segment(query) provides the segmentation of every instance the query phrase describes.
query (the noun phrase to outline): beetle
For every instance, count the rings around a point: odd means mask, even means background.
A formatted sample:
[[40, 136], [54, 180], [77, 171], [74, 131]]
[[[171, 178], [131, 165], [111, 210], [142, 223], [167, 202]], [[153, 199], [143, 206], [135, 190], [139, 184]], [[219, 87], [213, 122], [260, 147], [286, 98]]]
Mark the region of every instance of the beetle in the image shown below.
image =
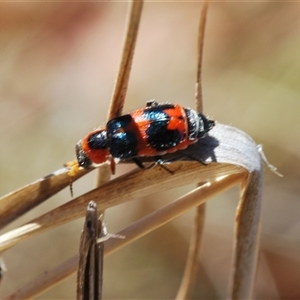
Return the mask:
[[207, 132], [213, 128], [215, 122], [207, 118], [203, 115], [190, 108], [176, 104], [166, 103], [158, 103], [153, 100], [146, 102], [146, 107], [135, 110], [127, 114], [109, 120], [105, 126], [96, 129], [89, 133], [81, 140], [76, 145], [76, 156], [79, 167], [88, 168], [92, 165], [98, 165], [110, 160], [112, 171], [114, 170], [114, 159], [131, 159], [141, 168], [145, 168], [139, 159], [139, 157], [146, 156], [154, 157], [159, 164], [163, 163], [161, 156], [168, 153], [172, 153], [186, 148], [200, 139], [205, 136]]

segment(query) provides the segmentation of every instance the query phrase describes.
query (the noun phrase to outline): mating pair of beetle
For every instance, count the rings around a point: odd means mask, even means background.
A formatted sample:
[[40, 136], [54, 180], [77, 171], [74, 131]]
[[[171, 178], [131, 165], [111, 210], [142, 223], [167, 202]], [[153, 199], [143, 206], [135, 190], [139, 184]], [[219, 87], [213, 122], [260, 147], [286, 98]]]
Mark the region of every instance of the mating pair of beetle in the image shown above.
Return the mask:
[[110, 160], [113, 172], [114, 158], [123, 159], [132, 159], [140, 168], [144, 168], [144, 166], [138, 157], [145, 156], [154, 157], [157, 163], [160, 164], [164, 163], [162, 156], [168, 153], [172, 153], [186, 148], [204, 136], [215, 124], [214, 120], [209, 120], [203, 115], [194, 110], [180, 105], [167, 103], [161, 104], [152, 100], [147, 102], [146, 107], [112, 119], [107, 123], [105, 127], [101, 127], [91, 132], [76, 144], [76, 154], [79, 167], [87, 168], [93, 165], [98, 165]]

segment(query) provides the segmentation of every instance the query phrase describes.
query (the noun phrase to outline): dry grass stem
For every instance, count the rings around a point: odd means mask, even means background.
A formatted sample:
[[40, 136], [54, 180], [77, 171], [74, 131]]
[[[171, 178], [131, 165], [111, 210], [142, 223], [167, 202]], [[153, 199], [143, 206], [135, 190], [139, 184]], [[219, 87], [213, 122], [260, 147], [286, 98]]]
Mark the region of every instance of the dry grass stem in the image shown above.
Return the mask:
[[22, 240], [42, 232], [69, 222], [78, 218], [82, 217], [88, 203], [92, 198], [97, 204], [100, 211], [108, 208], [152, 193], [155, 191], [162, 191], [167, 189], [171, 189], [175, 186], [181, 186], [204, 180], [204, 178], [214, 179], [214, 174], [218, 173], [224, 175], [231, 173], [240, 172], [241, 168], [227, 164], [213, 164], [207, 167], [200, 166], [199, 163], [191, 162], [180, 162], [174, 163], [170, 169], [175, 171], [177, 175], [171, 176], [165, 171], [159, 168], [155, 168], [151, 170], [142, 170], [138, 169], [117, 178], [49, 212], [31, 221], [20, 227], [10, 231], [0, 236], [0, 251], [4, 251]]
[[[206, 207], [206, 203], [204, 203], [197, 207], [196, 212], [193, 231], [192, 232], [186, 264], [185, 269], [178, 292], [177, 291], [176, 299], [187, 299], [191, 293], [195, 279], [197, 274], [198, 264], [198, 256], [201, 246], [202, 234], [203, 232]], [[206, 0], [202, 5], [198, 33], [198, 54], [196, 84], [196, 93], [195, 95], [196, 103], [195, 107], [196, 111], [201, 113], [203, 110], [202, 87], [202, 75], [203, 55], [204, 39], [205, 27], [208, 7], [208, 3]]]
[[90, 296], [95, 297], [95, 281], [96, 271], [97, 265], [94, 260], [94, 254], [95, 250], [94, 248], [97, 237], [97, 205], [92, 201], [88, 204], [85, 221], [83, 229], [80, 240], [79, 253], [79, 259], [77, 277], [77, 300], [86, 300], [90, 298]]
[[191, 237], [189, 246], [189, 250], [186, 264], [184, 272], [179, 289], [176, 296], [176, 300], [188, 299], [190, 294], [192, 290], [193, 285], [196, 279], [198, 268], [199, 253], [201, 248], [202, 234], [203, 234], [205, 215], [206, 207], [205, 202], [196, 208], [196, 213], [195, 213], [193, 229]]
[[[95, 279], [96, 288], [95, 291], [99, 300], [103, 299], [102, 298], [103, 288], [103, 277], [104, 257], [104, 242], [99, 242], [98, 239], [103, 237], [106, 233], [106, 228], [104, 223], [103, 220], [104, 215], [103, 214], [99, 216], [97, 225], [98, 225], [98, 229], [97, 238], [95, 246], [95, 262], [97, 266], [97, 273]], [[99, 211], [98, 214], [99, 215]]]
[[128, 83], [129, 79], [134, 51], [138, 30], [140, 20], [142, 11], [143, 1], [139, 0], [133, 0], [130, 5], [126, 30], [124, 45], [122, 52], [122, 56], [119, 70], [116, 82], [114, 88], [110, 106], [108, 115], [107, 119], [109, 120], [117, 116], [121, 115], [127, 90]]
[[231, 277], [230, 296], [231, 299], [251, 299], [252, 295], [254, 278], [256, 270], [258, 249], [259, 245], [260, 211], [261, 211], [262, 185], [263, 178], [262, 170], [258, 170], [249, 174], [249, 176], [242, 189], [241, 198], [237, 209], [236, 216], [235, 237], [233, 257], [233, 265]]
[[103, 242], [97, 243], [99, 237], [102, 237], [102, 215], [98, 220], [97, 206], [94, 201], [90, 201], [87, 208], [86, 216], [83, 231], [81, 235], [79, 251], [79, 258], [77, 276], [77, 300], [100, 300], [102, 297], [103, 271]]
[[202, 5], [201, 15], [200, 20], [198, 34], [198, 53], [197, 66], [196, 87], [196, 92], [195, 96], [196, 102], [196, 111], [201, 113], [203, 110], [202, 88], [202, 66], [203, 56], [204, 38], [206, 21], [208, 5], [209, 1], [204, 1]]

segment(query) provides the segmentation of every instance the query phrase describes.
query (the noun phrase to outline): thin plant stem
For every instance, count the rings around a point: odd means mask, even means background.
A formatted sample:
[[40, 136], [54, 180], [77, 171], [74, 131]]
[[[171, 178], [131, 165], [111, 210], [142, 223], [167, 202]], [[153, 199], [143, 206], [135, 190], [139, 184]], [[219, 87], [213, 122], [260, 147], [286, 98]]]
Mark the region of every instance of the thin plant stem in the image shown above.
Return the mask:
[[109, 120], [116, 117], [121, 115], [124, 104], [131, 68], [134, 51], [138, 30], [140, 20], [142, 11], [143, 4], [143, 0], [133, 0], [130, 4], [124, 44], [122, 54], [118, 75], [115, 84], [111, 101], [108, 115], [107, 119]]
[[[194, 220], [194, 224], [191, 238], [189, 246], [189, 250], [186, 264], [185, 269], [178, 292], [177, 293], [176, 299], [180, 300], [184, 299], [188, 299], [193, 287], [193, 283], [195, 282], [197, 273], [198, 265], [198, 256], [200, 251], [203, 231], [205, 215], [206, 207], [206, 203], [204, 203], [197, 207]], [[195, 108], [197, 112], [201, 113], [203, 109], [202, 84], [202, 76], [203, 54], [204, 41], [206, 20], [207, 16], [208, 5], [208, 1], [205, 1], [202, 5], [198, 33], [198, 50], [197, 65], [196, 88], [196, 92], [195, 96], [196, 102]]]
[[197, 66], [196, 87], [196, 92], [195, 96], [196, 102], [196, 111], [200, 112], [201, 113], [203, 112], [203, 108], [202, 89], [202, 70], [203, 54], [204, 38], [206, 21], [208, 5], [209, 1], [204, 1], [202, 5], [202, 8], [200, 20], [198, 34], [198, 53]]
[[177, 300], [188, 299], [192, 289], [194, 282], [195, 282], [198, 269], [198, 258], [201, 247], [202, 235], [204, 226], [206, 203], [204, 203], [196, 207], [196, 211], [194, 219], [194, 224], [189, 246], [189, 251], [186, 264], [184, 273], [179, 290], [178, 291], [176, 297]]

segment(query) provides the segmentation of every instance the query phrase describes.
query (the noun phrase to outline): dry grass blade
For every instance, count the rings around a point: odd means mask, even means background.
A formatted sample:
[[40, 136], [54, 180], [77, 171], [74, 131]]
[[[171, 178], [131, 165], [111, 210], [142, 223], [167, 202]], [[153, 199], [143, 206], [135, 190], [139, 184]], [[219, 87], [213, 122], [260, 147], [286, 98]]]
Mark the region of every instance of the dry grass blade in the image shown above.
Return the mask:
[[[66, 187], [70, 185], [70, 178], [68, 175], [69, 168], [62, 168], [36, 181], [2, 197], [0, 200], [0, 228], [2, 228], [31, 209], [35, 207], [52, 196]], [[74, 181], [91, 171], [92, 169], [87, 170], [85, 169], [78, 172], [74, 178]]]
[[250, 173], [242, 188], [242, 192], [240, 202], [237, 210], [236, 217], [235, 239], [233, 265], [231, 277], [230, 298], [233, 299], [251, 299], [252, 295], [253, 283], [256, 269], [258, 249], [259, 244], [258, 240], [259, 236], [262, 189], [262, 182], [263, 178], [261, 170], [257, 170]]
[[83, 216], [86, 206], [92, 198], [98, 204], [98, 209], [102, 210], [152, 193], [188, 184], [212, 180], [219, 176], [231, 174], [240, 172], [240, 166], [250, 171], [254, 168], [253, 165], [257, 156], [260, 161], [260, 157], [257, 152], [256, 145], [251, 138], [241, 131], [235, 128], [229, 126], [218, 124], [214, 129], [210, 131], [210, 135], [185, 150], [188, 156], [191, 150], [194, 156], [204, 162], [218, 161], [218, 164], [210, 164], [205, 166], [196, 162], [180, 162], [173, 163], [168, 166], [175, 174], [171, 176], [168, 172], [158, 167], [148, 170], [142, 170], [138, 169], [117, 178], [43, 215], [18, 228], [4, 234], [0, 238], [0, 251], [5, 250], [24, 239], [34, 235], [66, 223]]
[[[247, 173], [244, 169], [240, 169], [241, 173], [226, 176], [221, 180], [216, 180], [210, 183], [205, 184], [191, 192], [181, 197], [175, 201], [146, 216], [118, 233], [119, 234], [126, 237], [125, 239], [110, 239], [105, 242], [104, 251], [105, 257], [152, 231], [163, 225], [196, 206], [198, 206], [213, 196], [221, 192], [242, 181]], [[42, 274], [37, 278], [1, 300], [23, 299], [31, 298], [41, 293], [60, 281], [69, 276], [76, 271], [78, 258], [76, 255], [62, 264], [46, 273]]]
[[3, 251], [9, 248], [15, 244], [29, 237], [69, 222], [83, 216], [86, 206], [91, 199], [94, 199], [97, 204], [100, 211], [108, 208], [146, 195], [151, 194], [155, 191], [162, 191], [167, 189], [171, 189], [175, 186], [180, 186], [198, 182], [207, 179], [211, 180], [215, 178], [215, 174], [227, 175], [231, 173], [240, 172], [240, 168], [229, 164], [212, 164], [208, 167], [202, 166], [195, 162], [179, 162], [172, 164], [171, 170], [176, 172], [176, 175], [172, 176], [164, 170], [157, 168], [150, 170], [142, 170], [138, 169], [117, 178], [49, 212], [35, 219], [20, 227], [10, 231], [0, 236], [0, 250]]
[[[217, 147], [220, 151], [216, 151], [218, 161], [227, 161], [226, 154], [231, 153], [231, 157], [239, 156], [237, 164], [241, 165], [249, 171], [249, 175], [243, 185], [243, 191], [237, 213], [236, 231], [233, 256], [234, 258], [233, 268], [230, 281], [230, 299], [248, 299], [251, 295], [252, 289], [258, 250], [258, 232], [260, 216], [260, 212], [262, 188], [262, 167], [260, 154], [254, 142], [250, 147], [240, 148], [241, 143], [245, 145], [243, 140], [248, 138], [242, 134], [236, 141], [230, 141], [236, 135], [230, 131], [234, 128], [228, 126], [226, 131], [222, 131], [218, 130], [214, 131], [214, 136], [218, 141], [227, 140], [229, 148], [221, 146], [222, 150]], [[187, 153], [191, 150], [187, 148]], [[232, 142], [233, 147], [229, 146]], [[242, 162], [248, 162], [244, 165]]]
[[127, 90], [127, 89], [131, 67], [134, 51], [138, 29], [142, 11], [143, 1], [139, 0], [133, 0], [130, 5], [130, 13], [128, 14], [128, 18], [125, 39], [120, 66], [117, 79], [114, 87], [113, 94], [111, 101], [111, 104], [108, 115], [108, 120], [121, 115]]
[[95, 208], [95, 204], [91, 201], [88, 206], [84, 225], [82, 234], [80, 238], [79, 255], [79, 265], [77, 275], [77, 299], [80, 300], [87, 299], [88, 291], [87, 287], [89, 282], [87, 278], [88, 270], [88, 258], [92, 243], [95, 238], [95, 225], [97, 221], [97, 213]]
[[98, 274], [99, 270], [97, 268], [100, 266], [95, 261], [97, 258], [95, 254], [95, 245], [98, 235], [97, 233], [98, 229], [97, 206], [92, 200], [88, 205], [86, 215], [83, 231], [81, 235], [80, 241], [79, 254], [79, 266], [77, 274], [77, 299], [79, 300], [98, 299], [98, 284], [102, 285], [102, 281], [98, 282]]

